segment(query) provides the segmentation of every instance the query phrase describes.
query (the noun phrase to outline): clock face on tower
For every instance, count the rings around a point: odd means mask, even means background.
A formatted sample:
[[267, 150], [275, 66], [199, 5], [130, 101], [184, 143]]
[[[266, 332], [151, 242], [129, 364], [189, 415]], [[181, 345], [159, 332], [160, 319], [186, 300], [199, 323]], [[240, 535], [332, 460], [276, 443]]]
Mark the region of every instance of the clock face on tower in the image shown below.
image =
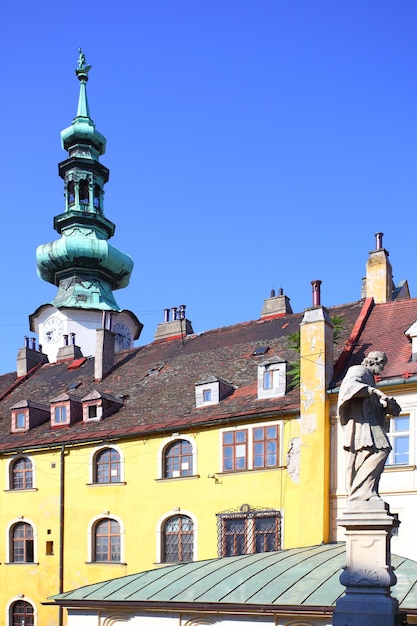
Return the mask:
[[44, 323], [42, 332], [43, 336], [43, 341], [47, 344], [54, 344], [58, 342], [61, 338], [63, 334], [63, 329], [64, 329], [62, 320], [56, 316], [52, 316]]
[[116, 344], [116, 350], [122, 350], [130, 348], [132, 344], [132, 337], [129, 329], [124, 323], [120, 322], [116, 322], [112, 329], [116, 336], [115, 340]]

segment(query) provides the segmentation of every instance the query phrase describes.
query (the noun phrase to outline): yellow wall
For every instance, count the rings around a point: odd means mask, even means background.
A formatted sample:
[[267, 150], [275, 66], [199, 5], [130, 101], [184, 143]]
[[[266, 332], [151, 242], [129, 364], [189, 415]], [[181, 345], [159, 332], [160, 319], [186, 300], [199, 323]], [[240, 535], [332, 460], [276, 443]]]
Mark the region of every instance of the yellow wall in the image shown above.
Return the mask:
[[[180, 511], [196, 520], [198, 531], [196, 554], [198, 560], [217, 557], [217, 536], [216, 513], [239, 508], [243, 503], [255, 507], [279, 509], [283, 514], [283, 548], [304, 545], [323, 537], [323, 515], [309, 515], [319, 501], [323, 507], [322, 483], [325, 461], [317, 458], [325, 450], [319, 442], [323, 428], [317, 429], [314, 436], [303, 434], [302, 465], [306, 459], [310, 468], [310, 459], [323, 468], [317, 476], [301, 467], [300, 480], [285, 469], [287, 452], [291, 441], [300, 437], [300, 419], [282, 420], [281, 468], [221, 473], [221, 433], [215, 428], [187, 433], [195, 441], [198, 451], [196, 477], [168, 479], [158, 479], [158, 456], [164, 444], [170, 443], [170, 434], [148, 439], [116, 443], [124, 458], [124, 484], [91, 485], [90, 463], [96, 446], [67, 447], [64, 455], [65, 473], [64, 590], [152, 568], [157, 564], [157, 527], [162, 517]], [[3, 610], [0, 614], [0, 625], [5, 624], [6, 606], [10, 599], [17, 599], [18, 594], [24, 593], [26, 598], [35, 602], [38, 610], [37, 626], [56, 626], [59, 609], [40, 605], [49, 596], [59, 592], [59, 517], [61, 452], [44, 450], [26, 453], [35, 463], [36, 491], [4, 491], [0, 511], [1, 527], [6, 529], [9, 523], [21, 515], [37, 529], [37, 564], [6, 564], [6, 533], [0, 545], [0, 597]], [[121, 520], [124, 530], [124, 564], [88, 563], [88, 529], [93, 520], [109, 515]], [[8, 458], [1, 457], [0, 470], [6, 488]], [[46, 541], [54, 541], [54, 555], [45, 555]]]
[[[327, 389], [332, 376], [333, 358], [333, 326], [326, 310], [320, 306], [306, 311], [301, 327], [300, 363], [301, 369], [300, 405], [301, 421], [301, 441], [303, 459], [301, 467], [299, 503], [299, 519], [303, 519], [304, 511], [304, 526], [302, 535], [305, 545], [314, 545], [329, 541], [330, 532], [329, 517], [330, 457], [330, 427], [329, 404]], [[311, 510], [305, 507], [306, 500], [313, 504]]]

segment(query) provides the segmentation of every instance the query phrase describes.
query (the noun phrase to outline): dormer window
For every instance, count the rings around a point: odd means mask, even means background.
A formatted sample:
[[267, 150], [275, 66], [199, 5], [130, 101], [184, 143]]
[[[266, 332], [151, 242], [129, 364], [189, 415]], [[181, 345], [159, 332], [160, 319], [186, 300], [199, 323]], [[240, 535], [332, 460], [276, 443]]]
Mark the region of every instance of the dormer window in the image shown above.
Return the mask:
[[49, 420], [49, 408], [44, 405], [25, 400], [24, 400], [11, 407], [11, 432], [14, 433], [25, 432], [36, 426]]
[[217, 404], [232, 393], [234, 389], [233, 385], [230, 384], [215, 376], [209, 376], [204, 379], [196, 383], [195, 385], [196, 407]]
[[12, 432], [25, 432], [28, 428], [28, 409], [25, 410], [21, 409], [16, 411], [12, 409], [12, 429], [11, 427]]
[[417, 361], [417, 321], [405, 331], [405, 335], [408, 336], [411, 341], [411, 361]]
[[84, 422], [100, 421], [118, 410], [123, 404], [121, 399], [105, 393], [95, 390], [83, 398], [82, 399], [82, 417]]
[[258, 398], [268, 398], [277, 397], [285, 395], [286, 389], [286, 362], [278, 357], [273, 358], [258, 365]]
[[51, 425], [58, 427], [72, 424], [82, 419], [82, 405], [80, 399], [70, 394], [64, 393], [51, 401], [50, 416], [51, 414]]

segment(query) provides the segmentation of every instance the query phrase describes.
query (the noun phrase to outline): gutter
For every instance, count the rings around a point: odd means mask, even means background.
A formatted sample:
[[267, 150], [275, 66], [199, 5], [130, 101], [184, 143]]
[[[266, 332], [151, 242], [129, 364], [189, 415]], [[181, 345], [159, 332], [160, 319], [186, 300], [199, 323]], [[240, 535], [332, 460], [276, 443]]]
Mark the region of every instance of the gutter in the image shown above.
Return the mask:
[[223, 416], [218, 418], [205, 421], [190, 422], [183, 425], [179, 425], [174, 423], [151, 430], [133, 432], [123, 435], [102, 434], [90, 438], [70, 439], [63, 443], [59, 441], [55, 443], [51, 442], [47, 444], [43, 443], [23, 446], [0, 448], [0, 457], [8, 455], [18, 454], [31, 451], [38, 451], [42, 450], [47, 451], [54, 450], [63, 446], [74, 447], [81, 445], [91, 445], [99, 443], [108, 443], [113, 441], [128, 440], [136, 438], [143, 438], [165, 433], [180, 432], [188, 431], [192, 429], [216, 426], [222, 423], [228, 424], [236, 422], [248, 421], [261, 418], [282, 418], [296, 416], [299, 412], [298, 408], [290, 409], [278, 409], [261, 412], [251, 413], [241, 413], [228, 417]]

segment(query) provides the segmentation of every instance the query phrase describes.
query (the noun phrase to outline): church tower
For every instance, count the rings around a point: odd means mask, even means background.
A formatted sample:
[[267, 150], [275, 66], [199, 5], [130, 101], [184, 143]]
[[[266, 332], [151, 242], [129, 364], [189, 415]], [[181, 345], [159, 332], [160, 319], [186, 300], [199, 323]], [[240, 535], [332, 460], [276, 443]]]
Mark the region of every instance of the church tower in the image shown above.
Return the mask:
[[114, 297], [113, 291], [127, 286], [133, 267], [132, 259], [108, 243], [115, 231], [115, 225], [103, 215], [104, 185], [109, 181], [109, 171], [98, 159], [105, 151], [106, 139], [96, 128], [89, 111], [86, 87], [91, 66], [87, 65], [84, 53], [80, 49], [78, 63], [75, 73], [80, 83], [77, 113], [71, 125], [61, 132], [62, 147], [68, 152], [68, 158], [59, 164], [59, 174], [64, 181], [65, 197], [65, 211], [54, 218], [54, 227], [61, 237], [56, 241], [39, 246], [36, 253], [38, 274], [41, 279], [57, 286], [58, 290], [52, 303], [41, 305], [29, 318], [31, 330], [38, 333], [40, 343], [50, 362], [56, 362], [59, 348], [72, 343], [78, 346], [84, 356], [95, 355], [96, 328], [106, 327], [115, 333], [115, 351], [133, 347], [133, 341], [139, 337], [143, 325], [132, 312], [120, 309]]

